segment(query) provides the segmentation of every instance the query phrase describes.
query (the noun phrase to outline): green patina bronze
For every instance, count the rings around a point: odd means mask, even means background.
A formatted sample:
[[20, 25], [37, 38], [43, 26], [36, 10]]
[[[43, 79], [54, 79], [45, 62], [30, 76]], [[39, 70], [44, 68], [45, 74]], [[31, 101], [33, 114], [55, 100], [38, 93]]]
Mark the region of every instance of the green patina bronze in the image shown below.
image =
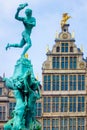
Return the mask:
[[14, 96], [16, 100], [16, 105], [14, 110], [12, 113], [12, 117], [4, 126], [4, 130], [41, 130], [41, 125], [39, 121], [37, 121], [35, 116], [36, 114], [36, 101], [41, 98], [40, 90], [41, 86], [39, 81], [35, 78], [33, 70], [33, 67], [30, 60], [29, 60], [25, 57], [24, 56], [25, 53], [31, 45], [30, 35], [32, 27], [35, 26], [35, 18], [32, 18], [31, 15], [32, 10], [28, 9], [26, 10], [26, 14], [27, 18], [22, 18], [18, 17], [19, 11], [29, 4], [22, 4], [18, 7], [17, 11], [16, 16], [15, 16], [18, 20], [23, 21], [24, 27], [25, 25], [25, 30], [22, 34], [23, 38], [21, 43], [20, 45], [16, 44], [8, 44], [6, 48], [7, 49], [10, 47], [22, 47], [26, 42], [27, 44], [27, 45], [23, 52], [21, 57], [16, 63], [14, 71], [13, 76], [9, 78], [4, 78], [5, 83], [8, 88], [13, 90]]
[[23, 52], [21, 56], [24, 56], [27, 51], [32, 45], [30, 37], [31, 33], [33, 27], [36, 26], [36, 20], [33, 16], [32, 18], [32, 10], [28, 8], [28, 9], [25, 10], [25, 13], [26, 17], [20, 17], [19, 15], [20, 11], [26, 7], [27, 6], [29, 5], [26, 3], [24, 4], [20, 4], [18, 8], [17, 7], [17, 11], [15, 15], [15, 19], [16, 19], [23, 22], [23, 24], [25, 28], [25, 29], [22, 33], [22, 39], [20, 43], [18, 44], [10, 44], [8, 43], [6, 47], [6, 50], [11, 47], [17, 47], [22, 48], [26, 43], [26, 45]]

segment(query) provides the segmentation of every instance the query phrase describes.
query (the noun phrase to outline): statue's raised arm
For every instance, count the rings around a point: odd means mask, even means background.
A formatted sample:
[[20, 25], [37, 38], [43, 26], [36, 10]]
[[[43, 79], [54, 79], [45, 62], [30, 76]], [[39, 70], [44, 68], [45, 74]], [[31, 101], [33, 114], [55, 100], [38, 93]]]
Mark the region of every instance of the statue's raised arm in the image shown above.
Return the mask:
[[13, 44], [9, 44], [9, 42], [6, 47], [6, 50], [11, 47], [17, 47], [22, 48], [26, 43], [26, 45], [22, 54], [20, 55], [22, 56], [26, 55], [25, 54], [32, 45], [31, 38], [30, 37], [32, 29], [32, 28], [36, 26], [36, 20], [33, 16], [32, 18], [32, 10], [29, 8], [25, 10], [25, 14], [26, 16], [25, 17], [21, 17], [19, 16], [19, 12], [27, 6], [29, 5], [26, 3], [24, 4], [20, 4], [18, 8], [17, 9], [17, 13], [16, 11], [15, 17], [17, 20], [22, 21], [25, 28], [25, 29], [22, 33], [22, 38], [19, 44], [17, 43]]
[[19, 17], [19, 12], [27, 6], [28, 6], [28, 3], [24, 3], [26, 4], [20, 4], [18, 8], [17, 7], [17, 11], [15, 15], [15, 19], [20, 20], [18, 21], [23, 21], [23, 17]]

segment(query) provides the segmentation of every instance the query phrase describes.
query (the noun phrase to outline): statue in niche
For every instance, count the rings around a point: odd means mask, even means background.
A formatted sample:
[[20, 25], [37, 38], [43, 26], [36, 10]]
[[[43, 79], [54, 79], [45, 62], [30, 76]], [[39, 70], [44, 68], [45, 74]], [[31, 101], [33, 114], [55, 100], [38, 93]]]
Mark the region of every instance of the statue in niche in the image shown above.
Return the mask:
[[41, 85], [39, 81], [35, 78], [33, 71], [33, 67], [31, 63], [31, 60], [27, 59], [29, 58], [25, 56], [27, 51], [31, 46], [31, 41], [30, 36], [32, 29], [36, 24], [36, 22], [35, 18], [32, 17], [32, 10], [27, 8], [25, 12], [26, 16], [25, 18], [21, 17], [19, 17], [19, 14], [20, 10], [24, 9], [24, 8], [29, 5], [26, 3], [24, 4], [20, 4], [17, 10], [15, 17], [18, 20], [23, 22], [25, 29], [23, 33], [22, 34], [22, 39], [20, 43], [21, 44], [7, 44], [6, 49], [6, 50], [11, 47], [23, 47], [26, 43], [26, 47], [25, 47], [23, 52], [20, 58], [17, 60], [14, 71], [13, 76], [9, 78], [5, 78], [4, 76], [3, 81], [5, 82], [5, 86], [14, 91], [13, 92], [13, 93], [16, 100], [16, 104], [15, 108], [12, 112], [12, 116], [10, 120], [4, 125], [4, 130], [41, 130], [41, 123], [37, 120], [35, 116], [36, 114], [36, 101], [41, 98], [40, 89], [41, 89]]
[[24, 4], [20, 4], [18, 8], [17, 7], [17, 11], [15, 15], [15, 19], [16, 19], [23, 22], [23, 24], [25, 28], [25, 29], [22, 33], [22, 39], [20, 43], [18, 44], [19, 43], [15, 44], [10, 44], [8, 43], [6, 47], [6, 50], [11, 47], [17, 47], [22, 48], [26, 43], [26, 45], [23, 52], [21, 56], [24, 56], [27, 51], [32, 45], [31, 38], [30, 37], [32, 29], [32, 28], [36, 26], [36, 20], [33, 16], [32, 18], [32, 10], [28, 8], [28, 9], [25, 10], [25, 13], [26, 17], [20, 17], [19, 15], [20, 11], [26, 7], [27, 6], [29, 5], [26, 3]]

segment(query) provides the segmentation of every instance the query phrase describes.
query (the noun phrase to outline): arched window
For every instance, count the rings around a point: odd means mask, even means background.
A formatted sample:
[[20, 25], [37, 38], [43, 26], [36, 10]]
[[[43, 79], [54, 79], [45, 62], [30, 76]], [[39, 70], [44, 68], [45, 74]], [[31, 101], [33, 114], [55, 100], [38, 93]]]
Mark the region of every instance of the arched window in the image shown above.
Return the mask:
[[73, 52], [73, 47], [70, 47], [70, 52]]

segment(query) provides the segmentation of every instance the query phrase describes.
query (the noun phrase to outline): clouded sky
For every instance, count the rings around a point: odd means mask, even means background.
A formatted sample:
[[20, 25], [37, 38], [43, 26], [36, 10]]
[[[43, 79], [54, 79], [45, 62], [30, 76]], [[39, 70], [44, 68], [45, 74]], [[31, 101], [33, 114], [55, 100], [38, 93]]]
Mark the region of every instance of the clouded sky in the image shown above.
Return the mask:
[[[35, 75], [39, 74], [39, 78], [41, 81], [41, 75], [42, 71], [41, 70], [42, 64], [46, 59], [46, 47], [48, 44], [51, 51], [53, 44], [54, 46], [55, 35], [56, 31], [60, 32], [61, 30], [60, 25], [60, 21], [63, 13], [65, 12], [69, 13], [70, 16], [72, 16], [72, 18], [68, 20], [69, 25], [70, 23], [70, 27], [69, 31], [72, 33], [74, 30], [75, 34], [75, 38], [77, 47], [83, 46], [84, 56], [85, 58], [87, 55], [87, 1], [85, 0], [53, 0], [27, 0], [0, 0], [0, 76], [2, 76], [4, 72], [6, 75], [6, 77], [11, 77], [13, 73], [14, 69], [14, 66], [17, 60], [19, 59], [22, 52], [24, 48], [20, 49], [21, 48], [12, 48], [7, 51], [5, 49], [6, 44], [9, 43], [19, 43], [21, 39], [21, 34], [24, 28], [22, 23], [16, 20], [15, 20], [14, 16], [16, 12], [17, 8], [20, 3], [23, 3], [28, 2], [29, 6], [33, 11], [33, 17], [35, 17], [37, 22], [37, 24], [35, 28], [33, 28], [31, 36], [32, 42], [32, 46], [29, 51], [28, 49], [29, 58], [30, 58], [34, 68], [34, 71]], [[24, 10], [19, 14], [22, 16], [24, 16]]]

